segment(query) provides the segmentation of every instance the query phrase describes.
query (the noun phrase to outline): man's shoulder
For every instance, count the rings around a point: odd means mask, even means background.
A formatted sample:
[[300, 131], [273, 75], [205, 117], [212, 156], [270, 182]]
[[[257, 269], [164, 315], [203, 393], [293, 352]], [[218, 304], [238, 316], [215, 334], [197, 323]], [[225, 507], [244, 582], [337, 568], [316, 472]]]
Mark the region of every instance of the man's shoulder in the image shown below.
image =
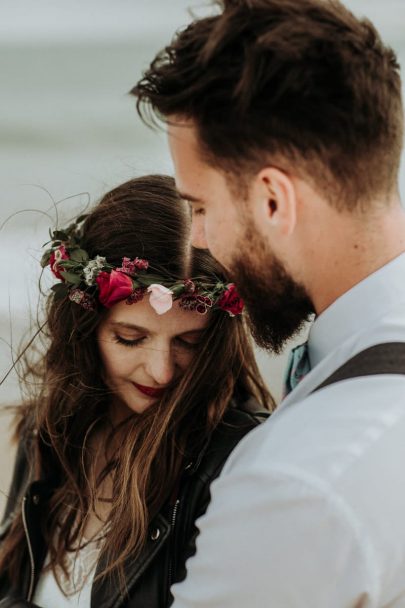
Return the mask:
[[268, 422], [251, 432], [235, 450], [227, 467], [227, 471], [234, 466], [267, 469], [270, 476], [276, 468], [285, 467], [294, 468], [323, 479], [330, 483], [336, 483], [340, 477], [351, 476], [353, 468], [367, 470], [377, 453], [381, 458], [380, 466], [391, 467], [389, 454], [394, 458], [393, 451], [405, 461], [405, 442], [400, 440], [401, 434], [405, 437], [405, 376], [374, 376], [366, 378], [357, 378], [334, 384], [307, 396], [302, 400], [285, 406], [281, 405]]
[[377, 376], [350, 380], [330, 386], [280, 410], [267, 422], [251, 432], [234, 450], [223, 471], [223, 477], [230, 475], [228, 486], [238, 486], [238, 495], [243, 494], [245, 485], [249, 479], [249, 493], [258, 492], [266, 503], [268, 512], [281, 507], [285, 509], [296, 501], [303, 505], [308, 504], [317, 505], [315, 512], [321, 517], [341, 517], [368, 538], [383, 556], [401, 549], [404, 537], [405, 487], [403, 480], [403, 466], [405, 455], [405, 377], [397, 376], [383, 377]]
[[[213, 492], [213, 501], [227, 513], [232, 503], [246, 504], [246, 511], [252, 515], [246, 533], [252, 534], [251, 528], [259, 527], [258, 538], [268, 533], [268, 542], [262, 558], [277, 560], [277, 555], [287, 547], [289, 560], [294, 549], [299, 565], [312, 542], [323, 546], [313, 550], [320, 570], [324, 562], [331, 565], [337, 554], [347, 555], [354, 550], [347, 562], [351, 570], [363, 564], [366, 579], [371, 584], [377, 576], [392, 581], [402, 592], [403, 582], [405, 527], [405, 487], [403, 471], [405, 456], [405, 378], [401, 376], [377, 377], [350, 380], [327, 387], [279, 410], [265, 423], [248, 434], [232, 453]], [[268, 557], [270, 537], [278, 549]], [[297, 545], [291, 538], [301, 538]]]

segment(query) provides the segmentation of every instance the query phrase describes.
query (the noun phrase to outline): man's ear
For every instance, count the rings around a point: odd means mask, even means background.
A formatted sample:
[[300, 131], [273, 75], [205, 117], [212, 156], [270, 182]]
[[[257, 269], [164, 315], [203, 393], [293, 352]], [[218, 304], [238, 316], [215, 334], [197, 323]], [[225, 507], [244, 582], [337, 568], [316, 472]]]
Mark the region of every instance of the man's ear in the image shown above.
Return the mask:
[[265, 167], [257, 175], [254, 184], [255, 214], [257, 220], [264, 230], [269, 230], [278, 232], [280, 236], [289, 236], [293, 232], [296, 225], [297, 215], [297, 199], [296, 190], [293, 182], [289, 176], [281, 170], [273, 167]]

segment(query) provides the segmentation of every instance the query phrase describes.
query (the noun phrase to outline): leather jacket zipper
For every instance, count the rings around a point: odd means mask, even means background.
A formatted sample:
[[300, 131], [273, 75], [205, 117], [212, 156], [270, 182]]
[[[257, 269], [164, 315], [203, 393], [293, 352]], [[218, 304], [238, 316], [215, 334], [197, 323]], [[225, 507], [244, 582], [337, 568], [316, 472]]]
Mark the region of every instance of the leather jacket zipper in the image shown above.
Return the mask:
[[[178, 509], [180, 503], [180, 499], [177, 499], [173, 508], [172, 516], [171, 521], [171, 530], [172, 534], [173, 534], [175, 526]], [[172, 573], [173, 559], [173, 555], [171, 551], [170, 556], [169, 566], [168, 577], [168, 589], [169, 591], [172, 583]], [[174, 548], [174, 544], [173, 542], [173, 546]]]
[[30, 563], [31, 567], [31, 573], [29, 589], [27, 597], [27, 602], [31, 602], [34, 590], [35, 572], [35, 565], [33, 552], [27, 524], [26, 513], [27, 498], [28, 497], [24, 496], [23, 501], [22, 515], [23, 525], [27, 542], [29, 554]]

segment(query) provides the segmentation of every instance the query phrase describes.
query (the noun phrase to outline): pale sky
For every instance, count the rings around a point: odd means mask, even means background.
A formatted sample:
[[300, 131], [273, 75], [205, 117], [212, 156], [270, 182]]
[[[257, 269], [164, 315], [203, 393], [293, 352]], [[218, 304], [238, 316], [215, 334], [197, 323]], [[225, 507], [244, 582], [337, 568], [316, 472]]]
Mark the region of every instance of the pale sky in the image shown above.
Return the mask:
[[[197, 4], [191, 0], [14, 0], [1, 0], [0, 41], [21, 43], [25, 41], [29, 42], [50, 41], [55, 42], [82, 39], [94, 40], [103, 39], [129, 38], [152, 32], [173, 30], [191, 20], [187, 9], [193, 4]], [[200, 7], [209, 3], [199, 2]]]
[[[207, 0], [18, 0], [1, 0], [0, 42], [21, 44], [30, 43], [82, 40], [131, 39], [134, 35], [138, 37], [143, 34], [173, 31], [191, 20], [188, 10], [191, 6], [198, 14], [208, 13], [211, 2]], [[365, 14], [371, 18], [381, 30], [383, 34], [395, 38], [402, 37], [405, 30], [405, 0], [347, 0], [346, 5], [357, 13]]]

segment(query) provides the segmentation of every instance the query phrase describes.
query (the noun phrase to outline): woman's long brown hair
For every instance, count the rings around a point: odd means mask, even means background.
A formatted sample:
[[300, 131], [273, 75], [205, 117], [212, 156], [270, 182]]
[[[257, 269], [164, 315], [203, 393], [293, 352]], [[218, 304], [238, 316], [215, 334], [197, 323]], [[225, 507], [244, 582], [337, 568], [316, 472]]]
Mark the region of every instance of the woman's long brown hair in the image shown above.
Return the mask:
[[[151, 520], [168, 501], [181, 473], [185, 458], [198, 451], [221, 420], [235, 393], [254, 397], [266, 408], [272, 408], [273, 401], [259, 373], [243, 319], [220, 312], [212, 312], [200, 347], [178, 385], [172, 392], [141, 414], [133, 414], [125, 422], [125, 430], [120, 435], [119, 450], [109, 457], [108, 464], [96, 482], [91, 482], [88, 469], [91, 454], [89, 442], [99, 428], [107, 429], [111, 394], [103, 380], [102, 367], [96, 340], [96, 330], [106, 311], [87, 311], [67, 299], [57, 300], [52, 296], [47, 303], [46, 354], [34, 363], [27, 361], [25, 371], [26, 386], [29, 397], [17, 410], [18, 439], [25, 442], [30, 435], [32, 479], [52, 477], [56, 487], [41, 525], [50, 554], [50, 566], [57, 577], [58, 567], [64, 568], [66, 551], [75, 547], [80, 540], [86, 517], [92, 511], [99, 481], [109, 473], [113, 478], [113, 498], [106, 529], [107, 539], [102, 548], [104, 571], [99, 575], [116, 574], [125, 587], [123, 566], [128, 557], [138, 555], [144, 545]], [[159, 274], [179, 278], [191, 276], [224, 278], [221, 269], [206, 251], [190, 249], [188, 235], [190, 221], [187, 203], [178, 198], [172, 178], [162, 176], [149, 176], [129, 181], [106, 194], [85, 221], [82, 246], [92, 258], [99, 254], [118, 267], [124, 256], [146, 258]], [[8, 573], [13, 585], [18, 586], [26, 557], [21, 505], [0, 553], [0, 572]]]

